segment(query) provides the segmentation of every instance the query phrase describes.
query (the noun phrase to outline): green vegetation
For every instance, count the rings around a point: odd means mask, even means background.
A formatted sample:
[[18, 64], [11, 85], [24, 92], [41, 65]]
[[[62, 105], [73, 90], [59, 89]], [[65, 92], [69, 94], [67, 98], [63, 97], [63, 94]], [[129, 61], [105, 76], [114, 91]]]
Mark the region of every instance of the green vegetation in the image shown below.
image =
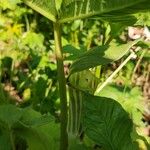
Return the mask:
[[[68, 150], [133, 150], [150, 150], [150, 135], [149, 131], [150, 113], [149, 103], [150, 95], [149, 83], [150, 77], [150, 56], [149, 47], [150, 35], [149, 31], [150, 23], [150, 4], [149, 0], [90, 0], [0, 0], [0, 82], [0, 150]], [[140, 30], [132, 35], [139, 35], [138, 39], [130, 39], [128, 28], [130, 26], [136, 26], [135, 30]]]

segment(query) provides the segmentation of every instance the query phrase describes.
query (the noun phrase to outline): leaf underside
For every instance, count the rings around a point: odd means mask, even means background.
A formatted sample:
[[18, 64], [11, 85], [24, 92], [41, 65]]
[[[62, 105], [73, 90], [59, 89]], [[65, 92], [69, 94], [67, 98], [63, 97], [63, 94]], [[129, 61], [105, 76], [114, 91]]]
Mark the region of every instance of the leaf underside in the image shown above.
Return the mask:
[[119, 13], [120, 16], [126, 14], [135, 14], [135, 13], [147, 10], [149, 10], [150, 6], [150, 4], [149, 0], [112, 0], [66, 0], [60, 1], [62, 0], [57, 1], [53, 0], [24, 0], [25, 3], [33, 9], [49, 19], [54, 22], [57, 22], [55, 21], [62, 23], [75, 20], [78, 19], [82, 19], [90, 17], [97, 15], [102, 15], [102, 18], [105, 18], [110, 17], [111, 13], [118, 14], [116, 15], [112, 16], [117, 18]]
[[[141, 2], [145, 2], [146, 0], [112, 0], [114, 1], [110, 0], [64, 0], [62, 4], [62, 8], [60, 11], [60, 22], [72, 21], [72, 20], [84, 18], [90, 17], [96, 15], [98, 15], [111, 12], [112, 11], [114, 11], [127, 8], [128, 7], [132, 6]], [[134, 7], [130, 8], [132, 11], [132, 13], [134, 9], [134, 13], [138, 11], [143, 9], [140, 4], [140, 7]], [[148, 0], [147, 1], [149, 4]]]
[[56, 12], [55, 0], [24, 0], [25, 5], [26, 4], [33, 9], [44, 16], [50, 20], [54, 22], [56, 22], [57, 10]]

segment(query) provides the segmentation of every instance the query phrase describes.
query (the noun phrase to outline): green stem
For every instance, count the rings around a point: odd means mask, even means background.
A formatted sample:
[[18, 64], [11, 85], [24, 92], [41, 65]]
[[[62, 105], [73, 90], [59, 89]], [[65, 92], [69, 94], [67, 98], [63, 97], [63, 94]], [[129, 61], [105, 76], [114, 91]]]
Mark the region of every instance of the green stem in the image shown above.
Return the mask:
[[55, 47], [55, 51], [57, 62], [57, 71], [58, 75], [59, 89], [60, 98], [61, 108], [61, 122], [60, 145], [60, 150], [67, 150], [68, 144], [67, 126], [67, 104], [66, 87], [66, 83], [64, 71], [63, 59], [62, 48], [61, 39], [61, 35], [60, 28], [61, 30], [60, 24], [56, 22], [55, 24], [54, 22], [54, 31]]
[[2, 68], [3, 70], [2, 65], [2, 60], [1, 56], [2, 56], [0, 52], [0, 93], [1, 101], [4, 102], [5, 102], [5, 97], [2, 85], [1, 81], [2, 79]]
[[26, 27], [26, 31], [29, 32], [30, 30], [30, 26], [29, 21], [26, 13], [25, 15], [24, 18], [25, 16]]
[[132, 79], [132, 83], [134, 80], [134, 76], [142, 60], [144, 56], [147, 51], [147, 49], [143, 50], [143, 51], [138, 61], [137, 62], [135, 67], [133, 71], [131, 79]]
[[15, 141], [14, 139], [13, 132], [10, 128], [10, 138], [12, 149], [12, 150], [16, 150], [15, 144], [14, 140]]

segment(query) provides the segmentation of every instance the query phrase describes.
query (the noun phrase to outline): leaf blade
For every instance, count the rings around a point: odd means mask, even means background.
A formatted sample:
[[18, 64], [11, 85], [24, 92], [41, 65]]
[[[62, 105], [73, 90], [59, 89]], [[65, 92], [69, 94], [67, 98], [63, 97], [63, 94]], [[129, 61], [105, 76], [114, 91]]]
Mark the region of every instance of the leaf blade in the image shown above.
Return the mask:
[[55, 4], [54, 0], [46, 0], [42, 1], [38, 0], [24, 0], [25, 5], [26, 4], [33, 9], [44, 16], [50, 20], [54, 22], [56, 22], [57, 10], [56, 12]]
[[137, 43], [139, 40], [131, 42], [130, 42], [126, 44], [118, 45], [120, 46], [115, 45], [111, 46], [106, 45], [104, 46], [99, 46], [95, 48], [90, 50], [81, 56], [71, 65], [70, 70], [70, 74], [87, 69], [98, 66], [99, 65], [105, 65], [109, 63], [117, 60], [124, 56], [130, 49], [133, 45]]
[[128, 115], [121, 106], [121, 105], [114, 100], [107, 98], [103, 97], [99, 97], [93, 96], [89, 94], [84, 94], [83, 96], [84, 100], [83, 119], [83, 124], [85, 131], [86, 134], [95, 142], [102, 147], [107, 150], [123, 150], [127, 149], [132, 150], [137, 150], [137, 146], [132, 140], [130, 134], [132, 132], [132, 128], [133, 124], [131, 120]]
[[[145, 2], [145, 0], [136, 0], [138, 1], [130, 0], [123, 0], [119, 1], [117, 0], [113, 1], [107, 0], [84, 0], [86, 1], [80, 0], [64, 0], [63, 3], [63, 5], [61, 13], [61, 17], [60, 22], [62, 23], [74, 20], [79, 19], [87, 18], [96, 15], [101, 15], [99, 14], [109, 13], [113, 11], [119, 10], [132, 6], [141, 2]], [[135, 10], [138, 11], [138, 10], [139, 9]], [[64, 9], [65, 7], [65, 11]], [[141, 10], [140, 8], [139, 10]], [[148, 0], [147, 1], [148, 3]]]

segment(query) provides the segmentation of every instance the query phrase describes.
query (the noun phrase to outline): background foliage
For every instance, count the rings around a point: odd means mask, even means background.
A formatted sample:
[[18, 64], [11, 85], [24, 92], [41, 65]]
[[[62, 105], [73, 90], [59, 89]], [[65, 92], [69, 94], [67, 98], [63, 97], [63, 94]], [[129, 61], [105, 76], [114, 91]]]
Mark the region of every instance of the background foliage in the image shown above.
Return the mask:
[[[41, 4], [36, 1], [24, 1], [31, 7], [33, 2], [42, 8], [38, 10], [48, 18], [45, 18], [28, 7], [20, 0], [0, 0], [0, 78], [1, 82], [0, 87], [0, 140], [1, 150], [7, 150], [14, 149], [23, 150], [28, 149], [32, 150], [36, 149], [43, 150], [51, 149], [58, 150], [59, 142], [60, 102], [58, 92], [56, 65], [56, 59], [54, 53], [53, 29], [52, 24], [48, 19], [55, 21], [57, 14], [60, 15], [59, 22], [64, 23], [62, 31], [62, 42], [65, 59], [65, 75], [67, 76], [69, 72], [68, 69], [74, 60], [76, 60], [70, 69], [70, 74], [84, 69], [88, 69], [96, 65], [101, 65], [97, 74], [100, 78], [99, 82], [101, 83], [122, 63], [125, 58], [123, 55], [127, 54], [128, 48], [137, 41], [131, 41], [127, 35], [127, 27], [130, 25], [150, 26], [149, 13], [145, 12], [130, 14], [138, 10], [148, 9], [150, 5], [147, 0], [141, 6], [137, 5], [135, 11], [131, 6], [133, 1], [123, 1], [130, 6], [127, 11], [123, 10], [123, 17], [120, 10], [113, 11], [110, 17], [109, 11], [115, 8], [119, 9], [117, 4], [112, 6], [110, 1], [107, 5], [103, 2], [96, 6], [97, 0], [85, 1], [85, 6], [91, 3], [89, 10], [81, 6], [82, 2], [64, 0], [61, 6], [61, 0], [57, 2], [55, 9], [53, 2]], [[83, 96], [87, 102], [84, 106], [85, 110], [83, 122], [84, 126], [85, 137], [82, 142], [78, 141], [70, 149], [104, 149], [111, 150], [139, 149], [144, 150], [149, 149], [149, 120], [150, 110], [149, 106], [150, 92], [149, 75], [150, 69], [149, 58], [150, 54], [146, 49], [143, 55], [143, 51], [138, 52], [137, 60], [131, 60], [126, 65], [113, 80], [112, 83], [102, 90], [99, 96], [104, 96], [101, 98], [97, 97], [95, 98], [91, 95], [88, 95], [82, 91]], [[118, 103], [112, 101], [108, 104], [102, 99], [106, 96], [105, 100], [115, 99]], [[103, 130], [109, 121], [111, 125], [108, 129]], [[113, 56], [114, 46], [119, 53]], [[89, 102], [89, 97], [97, 102], [95, 103]], [[90, 17], [89, 20], [79, 20], [86, 17]], [[111, 47], [109, 50], [107, 44], [111, 42]], [[105, 57], [102, 58], [96, 57], [100, 54]], [[91, 17], [90, 16], [100, 14], [98, 17]], [[135, 131], [131, 130], [134, 122], [134, 127]], [[128, 148], [122, 145], [132, 145]], [[94, 58], [90, 55], [94, 52]], [[108, 53], [103, 54], [106, 49]], [[141, 59], [140, 65], [137, 61]], [[78, 5], [78, 9], [73, 8]], [[67, 12], [73, 10], [71, 14]], [[122, 116], [117, 116], [117, 114], [122, 114]], [[112, 60], [118, 60], [113, 63]], [[122, 131], [123, 126], [126, 129]], [[94, 121], [94, 125], [90, 124]], [[124, 134], [128, 130], [128, 134]], [[115, 142], [121, 140], [120, 143]], [[46, 9], [48, 4], [49, 9]], [[85, 87], [81, 86], [82, 90]], [[106, 137], [101, 136], [106, 134]], [[47, 14], [49, 11], [51, 15]], [[73, 20], [73, 22], [66, 23]], [[91, 59], [88, 63], [86, 62]]]

